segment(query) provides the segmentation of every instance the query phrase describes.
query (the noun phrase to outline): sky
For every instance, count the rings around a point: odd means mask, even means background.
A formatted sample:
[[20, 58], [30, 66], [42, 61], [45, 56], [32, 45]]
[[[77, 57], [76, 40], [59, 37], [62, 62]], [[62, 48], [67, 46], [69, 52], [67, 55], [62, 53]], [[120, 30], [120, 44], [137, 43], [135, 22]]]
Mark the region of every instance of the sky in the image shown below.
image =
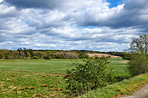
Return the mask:
[[138, 37], [139, 35], [148, 33], [148, 4], [147, 0], [0, 0], [0, 49], [9, 49], [14, 50], [18, 48], [24, 48], [22, 47], [34, 49], [61, 50], [85, 50], [106, 51], [123, 51], [124, 49], [128, 49], [131, 42], [132, 38]]

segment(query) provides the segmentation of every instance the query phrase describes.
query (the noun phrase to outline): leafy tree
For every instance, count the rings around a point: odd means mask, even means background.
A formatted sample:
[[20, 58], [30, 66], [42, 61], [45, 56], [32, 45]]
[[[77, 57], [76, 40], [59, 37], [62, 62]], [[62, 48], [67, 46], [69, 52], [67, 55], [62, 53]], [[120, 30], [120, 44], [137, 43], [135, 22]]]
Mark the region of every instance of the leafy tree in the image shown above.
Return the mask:
[[17, 50], [18, 52], [22, 51], [22, 48], [18, 48]]
[[27, 58], [31, 58], [31, 55], [28, 51], [27, 54]]
[[12, 54], [11, 51], [7, 51], [7, 53], [5, 55], [5, 59], [10, 59]]
[[33, 50], [32, 49], [28, 49], [28, 51], [31, 55], [32, 58], [33, 56]]
[[67, 70], [67, 73], [68, 75], [64, 77], [67, 79], [68, 86], [69, 91], [70, 90], [72, 94], [74, 94], [78, 95], [86, 92], [93, 89], [107, 85], [107, 72], [106, 68], [107, 66], [105, 65], [109, 63], [107, 58], [100, 58], [96, 57], [94, 58], [90, 58], [86, 60], [84, 60], [83, 64], [82, 62], [80, 63], [76, 63], [75, 68], [71, 69], [72, 70]]
[[132, 43], [131, 41], [130, 49], [134, 50], [133, 51], [131, 58], [131, 60], [129, 60], [128, 66], [128, 70], [129, 70], [132, 76], [133, 76], [145, 73], [146, 72], [148, 72], [148, 33], [147, 35], [145, 34], [141, 35], [140, 34], [139, 38], [133, 38]]
[[23, 51], [20, 51], [19, 54], [19, 59], [24, 59], [25, 55]]
[[18, 59], [19, 57], [19, 52], [14, 50], [13, 52], [12, 50], [12, 59]]
[[3, 59], [4, 57], [4, 53], [0, 51], [0, 59]]

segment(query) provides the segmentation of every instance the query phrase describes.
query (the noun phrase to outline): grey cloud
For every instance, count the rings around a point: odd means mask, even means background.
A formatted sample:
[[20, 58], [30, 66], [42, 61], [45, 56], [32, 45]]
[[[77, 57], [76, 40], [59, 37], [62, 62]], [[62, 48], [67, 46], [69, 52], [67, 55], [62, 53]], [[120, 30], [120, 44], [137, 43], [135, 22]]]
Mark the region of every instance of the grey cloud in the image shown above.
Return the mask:
[[0, 18], [5, 18], [8, 17], [6, 18], [16, 17], [20, 14], [16, 8], [15, 7], [11, 7], [7, 5], [2, 3], [1, 5], [0, 3]]
[[10, 4], [20, 8], [46, 8], [53, 9], [58, 7], [61, 6], [62, 3], [66, 1], [67, 0], [4, 0]]
[[133, 0], [128, 0], [124, 2], [126, 3], [124, 7], [126, 10], [136, 10], [148, 8], [148, 4], [147, 0], [135, 0], [137, 1]]
[[[105, 13], [106, 12], [107, 12], [106, 16], [103, 16], [104, 13], [103, 12], [101, 16], [100, 13], [102, 12], [98, 13], [94, 12], [94, 13], [87, 12], [85, 13], [81, 16], [80, 17], [82, 18], [78, 18], [78, 24], [81, 26], [105, 26], [117, 29], [118, 28], [131, 27], [135, 27], [139, 28], [139, 27], [147, 30], [148, 20], [148, 4], [147, 0], [126, 0], [128, 1], [124, 3], [126, 4], [122, 7], [122, 5], [119, 6], [115, 8], [110, 9], [106, 9]], [[93, 12], [92, 10], [91, 12]]]

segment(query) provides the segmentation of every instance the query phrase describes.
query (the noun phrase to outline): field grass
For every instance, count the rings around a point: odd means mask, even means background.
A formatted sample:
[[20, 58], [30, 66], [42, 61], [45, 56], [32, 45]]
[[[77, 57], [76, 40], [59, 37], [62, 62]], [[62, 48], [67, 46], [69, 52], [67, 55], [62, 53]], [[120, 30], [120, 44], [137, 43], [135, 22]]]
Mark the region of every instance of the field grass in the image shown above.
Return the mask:
[[108, 67], [109, 69], [113, 69], [114, 74], [117, 76], [130, 76], [130, 75], [127, 69], [127, 63], [121, 63], [124, 61], [128, 62], [127, 61], [129, 60], [125, 60], [121, 58], [110, 58], [109, 60], [110, 64], [109, 62]]
[[[70, 69], [74, 68], [74, 66], [73, 62], [79, 62], [83, 61], [78, 59], [76, 60], [66, 60], [68, 59], [60, 60], [44, 60], [38, 59], [40, 60], [0, 60], [0, 98], [9, 97], [34, 97], [60, 97], [58, 96], [64, 97], [68, 94], [65, 93], [67, 92], [65, 88], [66, 87], [66, 83], [64, 79], [63, 78], [65, 74], [66, 76], [66, 69]], [[129, 74], [126, 68], [127, 63], [121, 63], [121, 61], [126, 61], [119, 58], [113, 58], [108, 61], [110, 61], [110, 65], [109, 63], [108, 66], [109, 69], [113, 68], [114, 69], [113, 71], [115, 74], [120, 76], [129, 75]]]
[[56, 73], [65, 73], [67, 68], [68, 69], [75, 67], [71, 65], [73, 64], [72, 63], [77, 61], [81, 61], [79, 60], [68, 60], [64, 59], [50, 60], [38, 59], [40, 60], [30, 60], [32, 59], [24, 60], [19, 59], [17, 60], [0, 60], [0, 70], [6, 69], [13, 70], [27, 71], [34, 72], [41, 72]]

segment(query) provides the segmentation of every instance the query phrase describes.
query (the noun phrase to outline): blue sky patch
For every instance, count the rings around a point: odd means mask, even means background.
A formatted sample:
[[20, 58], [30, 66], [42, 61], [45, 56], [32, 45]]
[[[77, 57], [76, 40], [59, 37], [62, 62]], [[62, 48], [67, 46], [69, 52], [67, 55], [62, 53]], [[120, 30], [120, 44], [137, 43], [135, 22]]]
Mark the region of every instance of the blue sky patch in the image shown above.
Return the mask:
[[29, 24], [30, 22], [30, 20], [28, 20], [24, 22], [26, 23], [24, 24]]
[[121, 4], [123, 0], [106, 0], [110, 3], [109, 7], [111, 8], [116, 7], [120, 4]]

